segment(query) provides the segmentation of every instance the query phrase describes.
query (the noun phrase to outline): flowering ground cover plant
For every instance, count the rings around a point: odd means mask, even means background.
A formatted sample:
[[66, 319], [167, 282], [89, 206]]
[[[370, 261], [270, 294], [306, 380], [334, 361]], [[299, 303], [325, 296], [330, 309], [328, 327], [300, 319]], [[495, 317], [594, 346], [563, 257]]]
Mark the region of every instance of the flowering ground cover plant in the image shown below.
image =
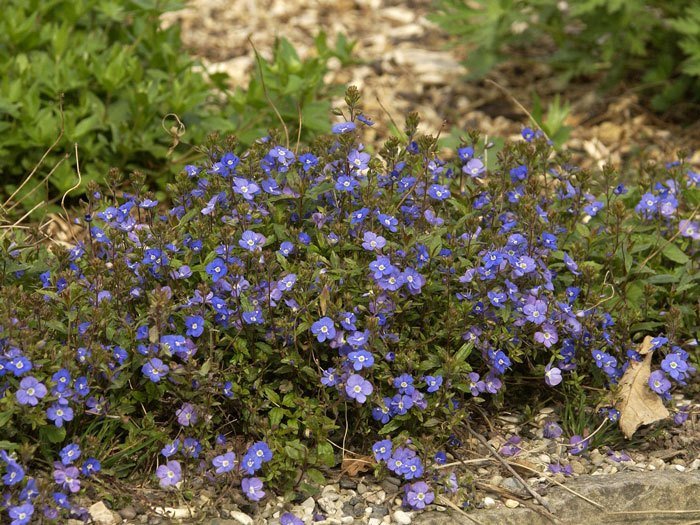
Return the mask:
[[[158, 203], [136, 176], [127, 189], [91, 187], [82, 219], [87, 234], [69, 250], [44, 251], [19, 233], [3, 239], [0, 302], [0, 469], [4, 486], [2, 505], [15, 525], [27, 524], [34, 514], [58, 521], [85, 513], [71, 497], [98, 477], [103, 482], [147, 473], [155, 485], [185, 494], [204, 480], [225, 491], [238, 490], [255, 503], [270, 491], [302, 491], [324, 480], [323, 468], [337, 465], [340, 445], [374, 455], [377, 464], [405, 480], [404, 505], [421, 510], [440, 492], [455, 490], [455, 479], [437, 481], [426, 474], [432, 462], [444, 462], [443, 446], [457, 443], [456, 431], [477, 407], [523, 406], [522, 399], [556, 398], [568, 404], [589, 386], [602, 393], [587, 406], [604, 405], [604, 418], [618, 417], [609, 396], [629, 366], [643, 358], [635, 349], [641, 335], [653, 333], [654, 369], [647, 386], [669, 403], [671, 388], [687, 386], [697, 365], [698, 239], [698, 175], [682, 162], [644, 172], [637, 187], [620, 186], [612, 169], [597, 177], [561, 162], [542, 135], [525, 128], [522, 141], [509, 145], [495, 157], [476, 132], [468, 134], [451, 162], [439, 159], [435, 138], [417, 134], [417, 116], [406, 119], [406, 140], [390, 139], [376, 154], [360, 142], [361, 127], [373, 124], [359, 109], [359, 94], [351, 87], [342, 121], [307, 149], [284, 148], [273, 133], [243, 152], [233, 140], [208, 150], [208, 163], [189, 166], [170, 186], [170, 203]], [[583, 452], [590, 438], [574, 434], [571, 453]], [[552, 421], [551, 433], [563, 431]]]

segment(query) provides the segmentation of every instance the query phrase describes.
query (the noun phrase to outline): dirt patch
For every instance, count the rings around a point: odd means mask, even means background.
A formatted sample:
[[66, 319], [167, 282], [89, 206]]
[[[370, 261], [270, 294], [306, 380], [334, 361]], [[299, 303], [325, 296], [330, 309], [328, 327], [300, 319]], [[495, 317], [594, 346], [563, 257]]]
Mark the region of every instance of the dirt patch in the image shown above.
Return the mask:
[[[382, 139], [389, 135], [391, 116], [401, 126], [408, 111], [419, 111], [423, 120], [422, 131], [435, 134], [442, 130], [443, 136], [453, 130], [479, 129], [490, 136], [515, 137], [525, 125], [530, 125], [528, 117], [513, 99], [519, 101], [525, 108], [532, 107], [532, 94], [536, 93], [546, 101], [557, 89], [546, 66], [523, 68], [516, 63], [505, 63], [489, 75], [503, 90], [485, 81], [465, 81], [466, 71], [460, 63], [464, 48], [451, 46], [455, 41], [427, 19], [432, 1], [426, 0], [403, 2], [387, 0], [191, 0], [187, 9], [163, 16], [165, 24], [180, 22], [185, 46], [211, 70], [228, 72], [233, 86], [244, 86], [253, 67], [254, 53], [248, 41], [249, 36], [263, 55], [269, 55], [275, 36], [283, 36], [293, 43], [302, 57], [312, 54], [314, 36], [322, 29], [332, 38], [339, 32], [358, 42], [354, 53], [360, 63], [345, 69], [335, 62], [326, 80], [346, 85], [353, 84], [361, 88], [366, 112], [378, 122], [365, 140]], [[566, 148], [572, 152], [575, 161], [584, 167], [600, 167], [608, 161], [624, 169], [648, 160], [664, 162], [673, 160], [680, 149], [688, 151], [692, 164], [700, 165], [700, 123], [685, 129], [663, 120], [646, 110], [631, 90], [602, 95], [596, 92], [593, 85], [584, 83], [567, 86], [564, 96], [573, 103], [567, 123], [573, 128]]]

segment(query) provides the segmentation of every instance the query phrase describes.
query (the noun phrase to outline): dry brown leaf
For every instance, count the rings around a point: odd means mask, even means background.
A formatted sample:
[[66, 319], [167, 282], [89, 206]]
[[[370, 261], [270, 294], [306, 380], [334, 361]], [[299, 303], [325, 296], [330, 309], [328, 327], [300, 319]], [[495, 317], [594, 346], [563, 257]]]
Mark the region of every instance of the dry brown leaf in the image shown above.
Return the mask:
[[642, 343], [638, 351], [645, 358], [640, 362], [632, 361], [630, 365], [620, 380], [615, 406], [620, 413], [619, 425], [624, 435], [629, 439], [640, 426], [653, 423], [670, 416], [660, 397], [649, 388], [648, 381], [651, 373], [652, 345], [652, 338], [648, 335]]
[[341, 466], [341, 473], [346, 474], [351, 477], [355, 477], [362, 473], [372, 469], [376, 462], [372, 456], [362, 456], [355, 458], [343, 458]]

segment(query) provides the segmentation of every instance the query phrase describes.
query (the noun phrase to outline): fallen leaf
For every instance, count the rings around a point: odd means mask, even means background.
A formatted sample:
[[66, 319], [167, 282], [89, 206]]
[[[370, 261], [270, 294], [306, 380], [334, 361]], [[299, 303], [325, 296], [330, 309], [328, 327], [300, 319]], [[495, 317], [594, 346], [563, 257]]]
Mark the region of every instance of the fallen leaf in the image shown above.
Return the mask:
[[651, 361], [653, 353], [651, 339], [648, 335], [642, 343], [638, 351], [645, 358], [640, 362], [632, 361], [620, 380], [615, 406], [620, 413], [619, 425], [625, 437], [629, 439], [640, 426], [653, 423], [669, 416], [669, 412], [658, 395], [649, 388], [648, 382], [651, 372]]
[[355, 458], [346, 458], [342, 460], [341, 469], [341, 474], [346, 474], [351, 477], [357, 476], [361, 473], [365, 472], [371, 469], [376, 463], [375, 459], [371, 456], [363, 456]]

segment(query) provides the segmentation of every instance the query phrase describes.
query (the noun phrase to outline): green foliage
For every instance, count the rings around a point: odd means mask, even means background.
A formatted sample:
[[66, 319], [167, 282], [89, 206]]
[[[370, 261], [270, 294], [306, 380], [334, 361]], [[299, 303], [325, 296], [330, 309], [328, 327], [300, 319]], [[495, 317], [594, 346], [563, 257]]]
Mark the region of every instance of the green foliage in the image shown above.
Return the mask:
[[73, 155], [73, 142], [78, 144], [83, 183], [104, 179], [112, 166], [126, 172], [140, 170], [149, 177], [151, 186], [161, 185], [181, 168], [183, 158], [198, 155], [186, 143], [201, 144], [209, 130], [240, 133], [243, 143], [281, 124], [272, 106], [277, 105], [295, 140], [299, 107], [305, 124], [301, 139], [308, 140], [329, 126], [329, 88], [323, 83], [329, 57], [335, 56], [347, 64], [353, 44], [341, 36], [332, 48], [322, 32], [316, 39], [316, 56], [301, 62], [290, 42], [278, 39], [271, 61], [260, 60], [267, 92], [265, 96], [258, 68], [248, 87], [227, 96], [227, 74], [220, 73], [209, 77], [192, 69], [199, 64], [183, 50], [179, 26], [161, 28], [159, 15], [185, 6], [180, 0], [129, 0], [12, 0], [4, 3], [0, 26], [0, 193], [11, 194], [64, 129], [61, 139], [44, 163], [44, 174], [60, 163], [45, 187], [36, 184], [45, 174], [26, 186], [19, 195], [26, 209], [45, 199], [59, 198], [78, 181], [75, 158], [59, 163], [64, 155]]
[[467, 66], [474, 77], [483, 77], [500, 61], [524, 56], [551, 64], [565, 81], [582, 76], [605, 74], [605, 84], [611, 85], [623, 79], [632, 79], [640, 89], [653, 94], [652, 105], [656, 110], [664, 110], [683, 98], [697, 102], [700, 73], [700, 2], [696, 0], [667, 1], [663, 0], [583, 0], [572, 2], [561, 2], [554, 0], [436, 0], [432, 19], [450, 33], [456, 35], [468, 48]]
[[[462, 138], [452, 163], [438, 158], [436, 137], [417, 134], [418, 116], [407, 116], [404, 139], [392, 137], [371, 156], [357, 129], [366, 123], [353, 88], [347, 94], [347, 121], [296, 154], [283, 146], [280, 132], [244, 148], [231, 139], [211, 145], [202, 164], [188, 166], [168, 186], [168, 203], [157, 203], [138, 178], [125, 187], [91, 185], [79, 224], [85, 230], [71, 250], [44, 250], [28, 230], [0, 234], [0, 404], [0, 440], [30, 467], [53, 464], [60, 449], [71, 441], [102, 462], [107, 477], [153, 476], [160, 450], [177, 438], [197, 438], [203, 450], [197, 459], [179, 451], [174, 457], [184, 465], [181, 492], [199, 487], [205, 471], [228, 487], [241, 481], [240, 471], [214, 474], [213, 460], [230, 451], [240, 458], [252, 442], [265, 440], [274, 458], [258, 469], [272, 490], [309, 491], [341, 457], [340, 447], [364, 456], [379, 437], [432, 458], [476, 410], [487, 411], [546, 399], [565, 405], [560, 418], [567, 432], [591, 433], [600, 406], [609, 408], [619, 379], [636, 356], [632, 351], [643, 335], [657, 335], [654, 368], [670, 355], [686, 367], [672, 378], [674, 387], [685, 387], [696, 365], [697, 304], [700, 299], [697, 221], [700, 177], [681, 162], [668, 166], [648, 166], [628, 189], [619, 185], [617, 172], [607, 168], [598, 177], [576, 168], [539, 133], [527, 131], [522, 142], [493, 144], [474, 130]], [[48, 390], [31, 404], [22, 382], [31, 376]], [[63, 402], [73, 410], [73, 418], [57, 425], [49, 411]], [[59, 390], [56, 372], [71, 374], [71, 396]], [[617, 437], [606, 427], [595, 435], [594, 445]], [[188, 405], [198, 417], [182, 422], [179, 414]], [[605, 367], [594, 355], [605, 351]]]

